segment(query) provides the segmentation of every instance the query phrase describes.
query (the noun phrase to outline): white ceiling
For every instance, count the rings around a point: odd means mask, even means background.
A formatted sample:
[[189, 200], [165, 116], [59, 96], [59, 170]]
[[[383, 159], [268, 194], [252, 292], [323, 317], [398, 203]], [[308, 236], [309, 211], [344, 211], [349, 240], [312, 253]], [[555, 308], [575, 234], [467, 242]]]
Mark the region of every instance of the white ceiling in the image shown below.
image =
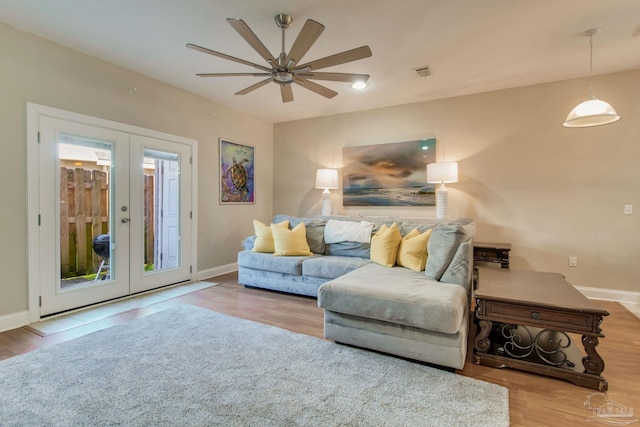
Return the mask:
[[[0, 21], [77, 50], [173, 85], [272, 122], [278, 122], [422, 101], [587, 76], [589, 67], [589, 40], [581, 34], [590, 28], [601, 27], [603, 31], [594, 38], [594, 75], [640, 68], [640, 0], [244, 0], [1, 0]], [[254, 77], [199, 78], [194, 73], [211, 72], [255, 72], [253, 68], [184, 48], [189, 42], [260, 64], [267, 64], [224, 19], [228, 17], [242, 18], [277, 58], [281, 45], [281, 34], [272, 18], [282, 12], [292, 15], [295, 21], [287, 32], [287, 51], [306, 19], [314, 19], [327, 27], [303, 60], [309, 61], [364, 45], [370, 46], [373, 57], [326, 69], [321, 71], [366, 73], [371, 75], [368, 89], [356, 92], [348, 83], [318, 82], [340, 92], [334, 99], [326, 99], [297, 85], [293, 86], [295, 101], [282, 104], [277, 84], [270, 84], [241, 97], [233, 93], [261, 80]], [[413, 69], [426, 65], [431, 66], [432, 76], [419, 78]], [[583, 99], [589, 94], [586, 85]]]

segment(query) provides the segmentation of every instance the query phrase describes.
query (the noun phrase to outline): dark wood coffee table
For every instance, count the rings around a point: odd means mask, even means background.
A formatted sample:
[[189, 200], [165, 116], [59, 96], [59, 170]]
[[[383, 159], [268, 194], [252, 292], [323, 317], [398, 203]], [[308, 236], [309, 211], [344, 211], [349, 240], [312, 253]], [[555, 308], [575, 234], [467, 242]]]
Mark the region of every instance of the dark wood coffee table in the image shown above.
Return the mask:
[[[564, 379], [578, 385], [603, 391], [607, 391], [608, 383], [601, 375], [605, 363], [596, 350], [600, 338], [604, 338], [601, 328], [603, 317], [609, 315], [601, 306], [585, 297], [558, 273], [534, 272], [480, 267], [478, 271], [478, 287], [474, 292], [476, 303], [475, 317], [478, 327], [473, 353], [473, 363], [499, 368], [508, 367]], [[581, 334], [584, 353], [570, 338], [569, 333]]]

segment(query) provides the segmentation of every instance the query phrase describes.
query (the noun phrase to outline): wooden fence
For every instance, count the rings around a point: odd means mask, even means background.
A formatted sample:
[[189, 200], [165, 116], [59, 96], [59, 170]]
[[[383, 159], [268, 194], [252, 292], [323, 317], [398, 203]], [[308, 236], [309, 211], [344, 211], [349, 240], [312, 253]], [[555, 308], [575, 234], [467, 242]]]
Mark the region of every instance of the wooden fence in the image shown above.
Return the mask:
[[[69, 169], [61, 166], [60, 171], [60, 251], [61, 277], [66, 278], [80, 276], [96, 272], [102, 259], [93, 250], [92, 241], [96, 236], [109, 233], [109, 185], [107, 172], [96, 170], [86, 170], [81, 168]], [[144, 189], [145, 263], [153, 264], [154, 250], [154, 176], [144, 176]]]

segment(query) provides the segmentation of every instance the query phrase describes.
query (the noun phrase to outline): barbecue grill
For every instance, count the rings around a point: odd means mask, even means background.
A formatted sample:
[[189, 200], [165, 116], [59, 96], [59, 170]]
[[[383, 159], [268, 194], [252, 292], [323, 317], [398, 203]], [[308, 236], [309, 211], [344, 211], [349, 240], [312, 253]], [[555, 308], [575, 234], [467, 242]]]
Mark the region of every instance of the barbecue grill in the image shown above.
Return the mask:
[[110, 255], [110, 234], [103, 234], [95, 237], [92, 241], [92, 246], [95, 253], [102, 258], [102, 261], [99, 268], [94, 281], [100, 280], [100, 275], [103, 270], [107, 273], [101, 280], [110, 279], [110, 265], [109, 261]]

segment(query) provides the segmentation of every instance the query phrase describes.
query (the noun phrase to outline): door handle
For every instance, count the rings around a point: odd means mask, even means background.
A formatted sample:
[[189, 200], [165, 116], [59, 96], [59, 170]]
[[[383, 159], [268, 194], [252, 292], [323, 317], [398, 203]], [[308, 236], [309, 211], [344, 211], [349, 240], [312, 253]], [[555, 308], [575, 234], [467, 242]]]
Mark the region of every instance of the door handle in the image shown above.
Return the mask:
[[124, 218], [124, 216], [121, 220], [122, 223], [125, 224], [129, 222], [130, 220], [130, 218]]

